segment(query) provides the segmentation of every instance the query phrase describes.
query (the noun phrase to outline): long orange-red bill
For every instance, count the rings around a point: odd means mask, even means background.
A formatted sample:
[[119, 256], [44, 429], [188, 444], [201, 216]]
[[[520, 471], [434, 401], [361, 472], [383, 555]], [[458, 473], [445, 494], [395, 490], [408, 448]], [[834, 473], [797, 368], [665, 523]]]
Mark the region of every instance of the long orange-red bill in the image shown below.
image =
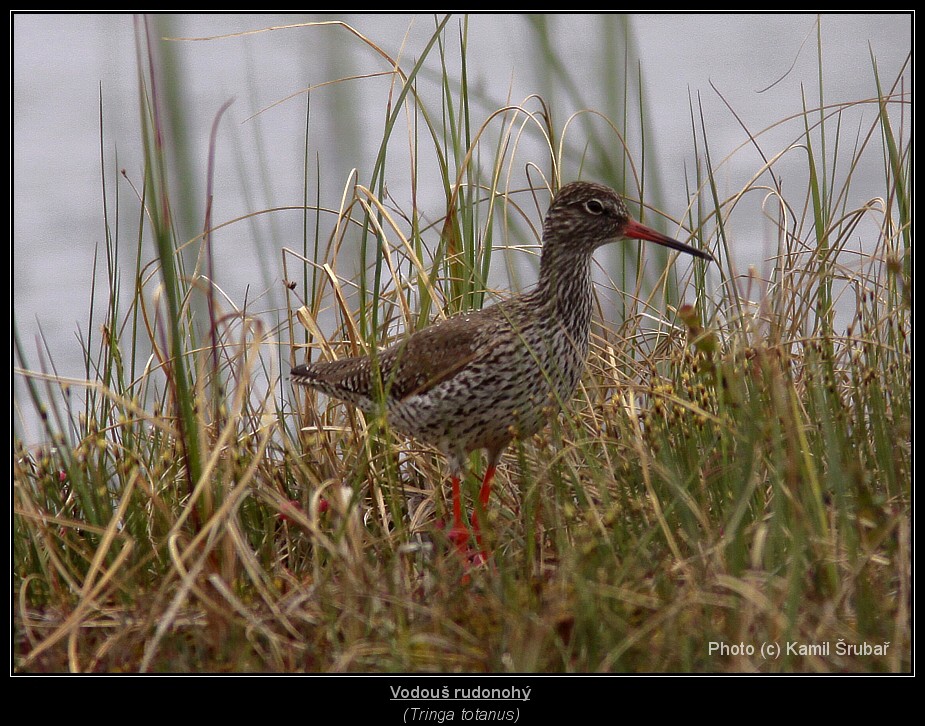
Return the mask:
[[678, 241], [641, 224], [633, 220], [629, 220], [625, 228], [623, 233], [626, 237], [654, 242], [670, 248], [696, 256], [709, 261], [715, 261], [712, 255], [706, 251]]

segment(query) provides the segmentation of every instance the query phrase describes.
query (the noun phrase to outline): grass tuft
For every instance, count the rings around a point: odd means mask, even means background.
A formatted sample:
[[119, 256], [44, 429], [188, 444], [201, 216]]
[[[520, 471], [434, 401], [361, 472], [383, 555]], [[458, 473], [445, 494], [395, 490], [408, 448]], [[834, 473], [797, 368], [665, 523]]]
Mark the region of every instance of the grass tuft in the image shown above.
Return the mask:
[[[443, 461], [436, 453], [393, 435], [384, 420], [289, 387], [287, 367], [306, 358], [369, 353], [434, 319], [490, 302], [500, 266], [512, 272], [536, 262], [541, 217], [568, 161], [607, 157], [600, 149], [625, 149], [625, 156], [581, 173], [648, 199], [643, 149], [625, 140], [646, 137], [642, 84], [601, 113], [554, 116], [582, 87], [555, 60], [546, 18], [530, 21], [535, 38], [546, 40], [550, 85], [544, 97], [492, 105], [472, 90], [466, 70], [467, 22], [437, 17], [421, 55], [412, 60], [392, 56], [345, 24], [310, 24], [304, 32], [340, 32], [376, 51], [392, 77], [375, 164], [368, 174], [328, 180], [313, 160], [311, 91], [306, 97], [302, 247], [282, 250], [285, 303], [268, 315], [226, 298], [212, 274], [210, 237], [223, 223], [194, 224], [173, 210], [190, 203], [164, 129], [183, 125], [174, 87], [165, 89], [150, 26], [137, 26], [146, 174], [137, 195], [142, 211], [131, 246], [116, 223], [122, 199], [104, 196], [105, 270], [92, 289], [110, 300], [101, 335], [85, 336], [86, 380], [68, 380], [28, 361], [14, 325], [15, 372], [41, 416], [44, 443], [13, 442], [13, 524], [14, 666], [19, 672], [223, 671], [346, 672], [899, 672], [911, 669], [911, 269], [911, 137], [906, 94], [894, 84], [887, 92], [872, 58], [876, 97], [834, 107], [800, 98], [801, 112], [776, 124], [795, 129], [792, 145], [767, 149], [764, 132], [746, 133], [763, 162], [747, 185], [724, 196], [704, 117], [692, 99], [693, 154], [683, 232], [719, 257], [718, 266], [607, 257], [588, 369], [572, 403], [535, 437], [510, 448], [499, 469], [495, 495], [482, 524], [496, 565], [464, 575], [446, 534], [451, 518]], [[764, 271], [738, 272], [731, 242], [743, 199], [757, 196], [776, 244]], [[852, 174], [867, 153], [883, 156], [881, 192], [863, 205], [850, 202]], [[775, 166], [801, 156], [806, 187], [787, 191], [776, 182]], [[417, 200], [422, 178], [437, 179], [444, 206], [435, 219]], [[133, 248], [129, 306], [120, 308], [120, 261]], [[778, 643], [778, 659], [729, 648], [739, 644]], [[401, 153], [410, 159], [411, 180], [392, 179], [389, 161]], [[862, 106], [872, 109], [851, 135], [847, 120]], [[844, 653], [844, 646], [879, 648], [868, 654]], [[473, 475], [465, 485], [472, 500], [479, 485]], [[588, 153], [574, 147], [578, 127]], [[636, 78], [615, 66], [609, 76]]]

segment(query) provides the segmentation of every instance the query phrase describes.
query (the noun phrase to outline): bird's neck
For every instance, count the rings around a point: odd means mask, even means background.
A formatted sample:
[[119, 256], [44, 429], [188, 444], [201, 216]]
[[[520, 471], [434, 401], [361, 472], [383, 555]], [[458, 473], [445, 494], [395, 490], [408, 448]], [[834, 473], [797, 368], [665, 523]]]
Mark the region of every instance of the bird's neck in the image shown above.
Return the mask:
[[567, 259], [544, 253], [541, 263], [539, 282], [534, 293], [542, 305], [560, 322], [577, 344], [586, 345], [589, 334], [593, 300], [591, 273], [590, 268], [591, 254], [576, 254]]

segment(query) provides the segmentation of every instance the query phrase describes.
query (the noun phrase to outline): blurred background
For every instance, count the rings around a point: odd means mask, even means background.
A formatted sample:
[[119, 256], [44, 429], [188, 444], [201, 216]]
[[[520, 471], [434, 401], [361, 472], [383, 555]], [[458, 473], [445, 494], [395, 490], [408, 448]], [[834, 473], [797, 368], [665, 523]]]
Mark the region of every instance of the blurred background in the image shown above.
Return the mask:
[[[748, 136], [754, 134], [767, 158], [784, 152], [804, 134], [803, 108], [849, 104], [877, 97], [872, 57], [887, 92], [899, 76], [910, 94], [912, 18], [909, 14], [781, 15], [680, 14], [523, 16], [486, 14], [452, 18], [447, 25], [447, 67], [459, 67], [459, 37], [465, 37], [466, 71], [475, 129], [502, 105], [519, 105], [538, 114], [542, 97], [563, 147], [561, 177], [595, 179], [625, 165], [624, 151], [615, 142], [612, 157], [583, 140], [606, 123], [586, 113], [566, 125], [574, 114], [589, 109], [622, 121], [631, 159], [645, 177], [644, 200], [676, 222], [655, 225], [684, 239], [678, 226], [691, 204], [696, 155], [706, 150], [693, 136], [705, 129], [721, 195], [733, 194], [761, 171], [763, 161]], [[189, 227], [179, 233], [186, 239], [202, 231], [210, 130], [222, 105], [234, 99], [219, 123], [216, 140], [213, 223], [245, 218], [214, 234], [216, 281], [231, 301], [276, 325], [285, 306], [281, 249], [301, 246], [303, 217], [299, 208], [305, 196], [307, 113], [309, 198], [336, 209], [355, 169], [357, 182], [368, 185], [389, 107], [399, 89], [388, 58], [408, 72], [422, 55], [439, 19], [429, 15], [355, 15], [336, 16], [200, 15], [154, 16], [148, 27], [165, 60], [164, 77], [177, 76], [185, 126], [170, 132], [186, 163], [173, 170], [202, 193], [184, 200]], [[31, 366], [82, 379], [87, 374], [80, 341], [103, 312], [90, 310], [93, 279], [105, 280], [104, 193], [117, 243], [126, 245], [122, 285], [131, 287], [143, 180], [136, 17], [130, 15], [16, 14], [12, 17], [13, 316]], [[412, 196], [427, 221], [437, 222], [446, 211], [433, 160], [422, 155], [412, 182], [411, 143], [389, 147], [388, 195], [399, 208], [410, 208]], [[754, 197], [730, 221], [733, 264], [742, 273], [774, 254], [778, 233]], [[550, 171], [549, 153], [533, 124], [510, 152], [511, 187], [539, 181]], [[872, 152], [853, 170], [850, 193], [860, 204], [881, 192], [884, 158]], [[439, 54], [430, 51], [416, 89], [433, 114], [443, 113]], [[842, 140], [859, 138], [877, 116], [876, 103], [849, 107], [838, 121]], [[41, 432], [14, 380], [14, 428], [25, 441], [34, 441]], [[805, 193], [805, 157], [795, 161], [790, 179], [786, 157], [773, 166], [779, 184]], [[498, 267], [497, 287], [532, 285], [530, 270], [512, 281], [509, 269]], [[343, 20], [370, 42], [337, 25], [286, 27], [308, 22]]]

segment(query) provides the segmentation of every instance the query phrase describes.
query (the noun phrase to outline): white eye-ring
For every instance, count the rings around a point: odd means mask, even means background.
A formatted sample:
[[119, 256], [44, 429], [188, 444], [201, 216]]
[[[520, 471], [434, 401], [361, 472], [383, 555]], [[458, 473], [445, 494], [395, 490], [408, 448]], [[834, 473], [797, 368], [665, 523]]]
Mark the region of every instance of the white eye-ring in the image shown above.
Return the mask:
[[586, 210], [591, 214], [596, 215], [600, 215], [604, 213], [604, 205], [597, 199], [589, 199], [584, 205]]

